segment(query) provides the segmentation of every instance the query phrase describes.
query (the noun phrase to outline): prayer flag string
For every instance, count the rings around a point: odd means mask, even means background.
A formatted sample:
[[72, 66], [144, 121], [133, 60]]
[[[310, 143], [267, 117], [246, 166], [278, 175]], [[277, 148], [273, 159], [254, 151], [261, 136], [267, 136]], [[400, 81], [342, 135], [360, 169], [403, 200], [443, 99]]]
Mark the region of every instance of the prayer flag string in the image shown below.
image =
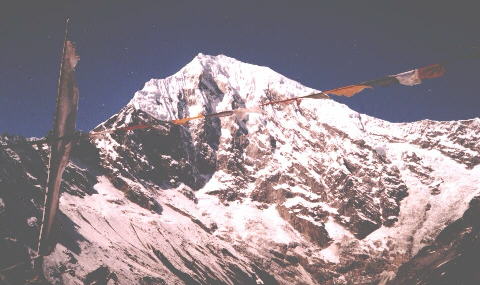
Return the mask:
[[[209, 114], [199, 114], [195, 116], [172, 120], [168, 122], [179, 125], [183, 125], [193, 120], [220, 117], [225, 117], [255, 112], [256, 113], [262, 113], [262, 107], [271, 105], [286, 104], [294, 102], [298, 102], [304, 99], [330, 99], [329, 95], [352, 97], [364, 90], [379, 87], [385, 87], [397, 84], [411, 86], [419, 84], [425, 79], [430, 79], [440, 77], [444, 75], [446, 71], [445, 65], [440, 64], [433, 64], [408, 71], [375, 79], [352, 85], [344, 86], [327, 90], [317, 93], [301, 96], [286, 99], [276, 100], [264, 103], [257, 107], [251, 108], [241, 108]], [[152, 125], [137, 125], [135, 126], [124, 127], [94, 132], [90, 132], [89, 136], [96, 136], [109, 133], [139, 129], [158, 128], [158, 126]]]

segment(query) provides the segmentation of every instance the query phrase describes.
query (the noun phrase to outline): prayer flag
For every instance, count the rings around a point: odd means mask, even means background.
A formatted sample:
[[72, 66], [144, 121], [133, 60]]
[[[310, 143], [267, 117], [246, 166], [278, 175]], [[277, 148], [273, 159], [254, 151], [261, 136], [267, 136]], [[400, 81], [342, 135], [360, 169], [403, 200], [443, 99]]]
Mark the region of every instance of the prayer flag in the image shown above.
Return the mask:
[[192, 120], [194, 120], [200, 118], [204, 118], [204, 116], [202, 115], [196, 115], [198, 116], [184, 118], [182, 119], [172, 120], [171, 122], [178, 125], [182, 125]]
[[73, 137], [75, 134], [79, 93], [74, 75], [74, 70], [79, 59], [74, 46], [70, 41], [65, 40], [59, 78], [58, 89], [56, 112], [51, 142], [49, 164], [43, 217], [38, 246], [38, 253], [43, 256], [48, 255], [55, 249], [56, 242], [53, 237], [53, 232], [59, 206], [60, 190], [63, 172], [69, 161], [70, 153], [73, 146]]
[[365, 85], [367, 85], [373, 87], [386, 87], [395, 84], [399, 83], [399, 80], [398, 82], [397, 78], [391, 76], [387, 76], [385, 77], [373, 80], [367, 81], [360, 84]]
[[419, 78], [422, 79], [427, 79], [440, 77], [444, 75], [446, 71], [445, 67], [439, 64], [435, 64], [431, 65], [424, 67], [418, 69]]
[[343, 96], [350, 97], [358, 93], [367, 88], [372, 88], [371, 86], [363, 85], [349, 85], [351, 86], [347, 86], [329, 90], [323, 92], [326, 93], [331, 94], [339, 96]]
[[410, 71], [404, 72], [393, 76], [399, 81], [399, 83], [403, 85], [410, 86], [416, 85], [421, 83], [421, 78], [420, 80], [418, 69], [415, 69]]
[[304, 98], [321, 99], [330, 99], [330, 97], [326, 94], [322, 92], [318, 93], [317, 93], [309, 95], [302, 97], [301, 96], [302, 100]]

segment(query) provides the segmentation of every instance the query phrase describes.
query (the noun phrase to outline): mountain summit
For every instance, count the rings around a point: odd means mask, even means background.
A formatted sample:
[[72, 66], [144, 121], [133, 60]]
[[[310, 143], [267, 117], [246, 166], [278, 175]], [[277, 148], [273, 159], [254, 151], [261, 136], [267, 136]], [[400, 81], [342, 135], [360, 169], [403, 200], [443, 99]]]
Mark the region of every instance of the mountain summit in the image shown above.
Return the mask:
[[211, 56], [199, 54], [188, 64], [175, 74], [165, 79], [152, 79], [146, 83], [143, 89], [137, 92], [129, 104], [140, 110], [144, 111], [155, 118], [161, 120], [170, 120], [191, 115], [195, 115], [202, 111], [207, 112], [215, 112], [238, 107], [253, 107], [270, 99], [280, 97], [285, 99], [300, 94], [310, 94], [318, 91], [304, 86], [283, 76], [267, 67], [263, 67], [245, 63], [223, 55]]
[[[209, 118], [178, 126], [164, 121], [244, 107], [251, 108], [266, 102], [319, 92], [289, 79], [268, 68], [241, 62], [223, 55], [213, 56], [200, 54], [176, 74], [164, 79], [150, 79], [125, 107], [94, 130], [100, 130], [147, 123], [158, 125], [155, 129], [119, 132], [79, 141], [64, 177], [58, 244], [53, 254], [45, 258], [45, 274], [51, 283], [169, 284], [385, 284], [390, 280], [402, 284], [456, 280], [473, 280], [474, 270], [451, 268], [449, 261], [465, 258], [469, 243], [479, 232], [470, 218], [479, 209], [480, 177], [480, 119], [447, 122], [425, 121], [410, 123], [391, 123], [356, 112], [332, 100], [305, 99], [292, 104], [264, 106], [259, 112], [224, 118]], [[0, 267], [27, 260], [36, 237], [45, 180], [47, 149], [19, 146], [0, 150], [0, 193], [1, 251], [8, 250], [13, 258], [0, 257]], [[22, 274], [13, 272], [5, 277], [20, 281]], [[437, 255], [431, 256], [425, 246], [438, 248]], [[445, 238], [458, 246], [445, 247]], [[415, 265], [416, 258], [423, 258], [423, 265]]]

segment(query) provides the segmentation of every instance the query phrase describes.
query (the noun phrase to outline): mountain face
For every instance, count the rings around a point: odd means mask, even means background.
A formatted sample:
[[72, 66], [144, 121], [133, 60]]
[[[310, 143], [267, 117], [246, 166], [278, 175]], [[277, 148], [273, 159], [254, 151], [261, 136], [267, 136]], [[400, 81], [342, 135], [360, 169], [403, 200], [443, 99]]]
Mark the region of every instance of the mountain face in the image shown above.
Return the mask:
[[[58, 225], [58, 244], [53, 254], [45, 258], [44, 272], [48, 282], [56, 284], [410, 284], [421, 281], [425, 284], [445, 284], [463, 275], [465, 285], [480, 280], [474, 267], [457, 265], [478, 261], [480, 231], [473, 214], [478, 212], [480, 195], [480, 119], [440, 122], [426, 120], [412, 123], [391, 123], [358, 113], [332, 100], [307, 99], [294, 104], [266, 106], [257, 113], [193, 121], [183, 126], [170, 124], [168, 120], [244, 107], [253, 107], [266, 102], [316, 92], [267, 68], [244, 63], [222, 55], [210, 56], [200, 54], [177, 73], [165, 79], [152, 79], [116, 114], [95, 129], [99, 130], [148, 123], [158, 125], [153, 129], [121, 132], [80, 140], [65, 173]], [[48, 149], [18, 144], [0, 150], [0, 253], [0, 269], [19, 264], [12, 269], [0, 272], [0, 280], [21, 283], [31, 275], [29, 256], [33, 256], [40, 223], [46, 176]], [[1, 144], [24, 139], [6, 135], [0, 139]]]

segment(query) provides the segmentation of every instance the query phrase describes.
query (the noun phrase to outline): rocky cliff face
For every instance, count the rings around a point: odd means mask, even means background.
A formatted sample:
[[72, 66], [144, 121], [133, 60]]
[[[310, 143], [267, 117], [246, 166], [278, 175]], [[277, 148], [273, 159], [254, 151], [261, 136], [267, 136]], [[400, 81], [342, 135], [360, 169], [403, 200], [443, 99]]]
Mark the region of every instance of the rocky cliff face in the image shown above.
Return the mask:
[[421, 250], [409, 261], [400, 267], [394, 280], [390, 284], [436, 284], [440, 285], [455, 284], [480, 284], [480, 273], [478, 270], [478, 259], [480, 255], [480, 223], [478, 218], [480, 214], [480, 197], [478, 196], [471, 201], [468, 209], [461, 218], [452, 223], [442, 230], [431, 245], [425, 247]]
[[[394, 124], [360, 114], [335, 101], [308, 99], [296, 104], [268, 106], [257, 113], [193, 121], [184, 126], [173, 125], [165, 120], [244, 107], [253, 107], [267, 101], [308, 94], [314, 91], [267, 68], [243, 63], [224, 56], [200, 55], [178, 72], [167, 79], [151, 79], [133, 98], [129, 104], [96, 129], [100, 130], [148, 122], [158, 125], [156, 129], [121, 132], [79, 142], [66, 173], [61, 208], [59, 244], [53, 254], [46, 259], [45, 270], [51, 283], [172, 284], [384, 284], [394, 277], [398, 267], [417, 254], [422, 247], [431, 246], [441, 230], [464, 214], [470, 202], [480, 191], [480, 119], [446, 122], [425, 121], [405, 124]], [[45, 179], [47, 149], [20, 146], [0, 150], [0, 214], [2, 249], [14, 251], [15, 259], [0, 258], [2, 267], [27, 259], [35, 240]], [[29, 266], [3, 273], [7, 278], [22, 278], [19, 274]]]

